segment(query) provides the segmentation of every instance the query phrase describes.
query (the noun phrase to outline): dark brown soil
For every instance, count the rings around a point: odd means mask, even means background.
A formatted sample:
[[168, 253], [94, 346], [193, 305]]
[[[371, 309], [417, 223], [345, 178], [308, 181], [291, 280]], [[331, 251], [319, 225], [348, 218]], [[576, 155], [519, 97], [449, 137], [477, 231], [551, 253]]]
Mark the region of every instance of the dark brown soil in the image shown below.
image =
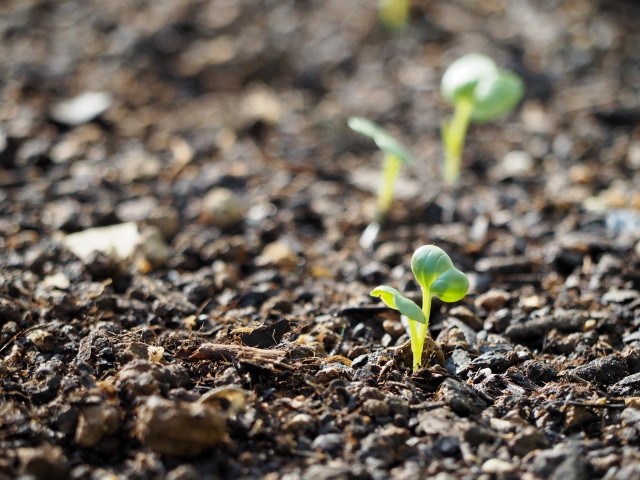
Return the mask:
[[[411, 23], [399, 34], [378, 27], [374, 0], [206, 0], [106, 1], [3, 0], [0, 13], [0, 479], [387, 479], [640, 479], [640, 28], [640, 3], [628, 0], [413, 1]], [[437, 90], [442, 71], [458, 56], [475, 50], [522, 75], [528, 92], [519, 110], [497, 123], [470, 128], [460, 185], [441, 188], [439, 124], [451, 112]], [[378, 284], [389, 284], [420, 301], [408, 263], [417, 246], [438, 244], [471, 279], [471, 292], [458, 306], [434, 302], [427, 365], [414, 373], [399, 317], [367, 295]], [[357, 240], [373, 215], [381, 154], [345, 126], [348, 115], [362, 115], [383, 125], [415, 152], [419, 166], [404, 173], [391, 215], [371, 251], [363, 251]], [[108, 238], [116, 250], [90, 252]], [[63, 103], [89, 91], [82, 104]]]

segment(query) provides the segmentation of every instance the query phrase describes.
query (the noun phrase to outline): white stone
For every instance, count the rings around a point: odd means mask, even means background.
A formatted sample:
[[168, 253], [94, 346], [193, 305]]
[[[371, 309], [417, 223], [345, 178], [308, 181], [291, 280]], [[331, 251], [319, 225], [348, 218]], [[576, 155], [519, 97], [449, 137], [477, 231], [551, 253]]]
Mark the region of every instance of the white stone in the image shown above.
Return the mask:
[[83, 261], [87, 260], [92, 252], [99, 251], [109, 255], [113, 255], [119, 260], [123, 260], [131, 256], [136, 246], [140, 241], [140, 234], [136, 223], [132, 222], [110, 226], [94, 228], [68, 235], [62, 241], [65, 246], [73, 253]]
[[74, 126], [80, 125], [90, 121], [106, 111], [113, 104], [113, 96], [108, 92], [85, 92], [75, 97], [56, 104], [52, 108], [50, 114], [53, 119], [64, 124]]

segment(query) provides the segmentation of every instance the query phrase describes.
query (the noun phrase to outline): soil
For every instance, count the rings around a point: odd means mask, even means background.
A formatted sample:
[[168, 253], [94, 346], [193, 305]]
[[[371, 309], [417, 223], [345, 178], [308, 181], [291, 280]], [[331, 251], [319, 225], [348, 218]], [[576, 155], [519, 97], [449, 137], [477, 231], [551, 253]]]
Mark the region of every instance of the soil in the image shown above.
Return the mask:
[[[0, 14], [0, 479], [407, 479], [640, 479], [640, 126], [640, 3], [620, 0], [413, 1], [410, 25], [395, 34], [380, 28], [372, 0], [159, 0], [155, 2], [4, 0]], [[485, 53], [522, 76], [528, 93], [518, 110], [500, 121], [470, 128], [460, 184], [454, 187], [441, 186], [439, 123], [452, 112], [439, 95], [439, 77], [453, 60], [470, 51]], [[456, 305], [434, 302], [424, 368], [412, 373], [408, 339], [396, 314], [368, 295], [374, 286], [387, 283], [420, 302], [409, 261], [416, 247], [434, 243], [444, 249], [471, 280], [470, 294]], [[346, 128], [348, 115], [363, 115], [388, 129], [414, 152], [419, 165], [403, 173], [392, 212], [370, 251], [361, 249], [358, 238], [373, 216], [381, 157], [372, 143]]]

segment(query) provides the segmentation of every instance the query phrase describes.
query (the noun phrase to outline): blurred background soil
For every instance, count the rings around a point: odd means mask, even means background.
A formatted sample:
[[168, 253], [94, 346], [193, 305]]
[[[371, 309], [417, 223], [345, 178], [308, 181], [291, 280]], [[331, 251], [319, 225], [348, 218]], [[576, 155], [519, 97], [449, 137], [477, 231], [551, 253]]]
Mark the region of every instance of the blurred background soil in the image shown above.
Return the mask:
[[[397, 33], [379, 27], [374, 0], [233, 0], [79, 1], [3, 0], [0, 13], [0, 478], [281, 479], [475, 478], [630, 479], [640, 476], [640, 335], [640, 68], [640, 2], [628, 0], [502, 0], [412, 1], [410, 24]], [[440, 179], [440, 122], [452, 113], [438, 92], [441, 74], [459, 55], [482, 52], [523, 77], [527, 94], [517, 111], [492, 124], [470, 127], [460, 185], [444, 189]], [[414, 249], [430, 242], [442, 247], [471, 279], [471, 294], [457, 306], [434, 304], [431, 333], [436, 342], [427, 367], [412, 375], [401, 347], [407, 339], [398, 318], [367, 295], [371, 288], [385, 282], [420, 300], [408, 265]], [[357, 240], [373, 215], [382, 157], [373, 144], [347, 129], [349, 115], [361, 115], [384, 126], [416, 155], [418, 165], [403, 173], [392, 212], [372, 251], [362, 251]]]

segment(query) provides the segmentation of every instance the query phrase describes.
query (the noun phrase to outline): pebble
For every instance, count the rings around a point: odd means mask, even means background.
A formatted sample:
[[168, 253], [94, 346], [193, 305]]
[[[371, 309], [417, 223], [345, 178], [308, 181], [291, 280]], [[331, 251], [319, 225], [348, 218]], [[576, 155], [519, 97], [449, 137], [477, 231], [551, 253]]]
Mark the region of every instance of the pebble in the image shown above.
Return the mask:
[[116, 162], [122, 182], [126, 184], [130, 183], [155, 179], [159, 174], [162, 168], [162, 162], [156, 157], [147, 152], [142, 147], [138, 147], [130, 150], [119, 157]]
[[488, 407], [487, 403], [475, 393], [473, 389], [467, 385], [454, 379], [448, 378], [442, 384], [438, 396], [442, 397], [454, 412], [462, 416], [468, 416], [474, 414], [479, 413]]
[[285, 243], [280, 241], [276, 241], [265, 246], [260, 256], [255, 259], [255, 265], [259, 267], [265, 267], [278, 268], [286, 271], [290, 271], [294, 269], [297, 263], [297, 254]]
[[110, 108], [113, 102], [113, 95], [107, 92], [84, 92], [77, 96], [54, 105], [51, 109], [50, 114], [53, 119], [58, 122], [66, 125], [75, 126], [83, 124], [92, 120], [100, 115]]
[[214, 226], [221, 228], [229, 228], [239, 223], [243, 220], [245, 213], [245, 207], [239, 196], [231, 190], [226, 188], [213, 188], [207, 192], [202, 201], [201, 210], [203, 220]]
[[387, 319], [383, 321], [383, 328], [385, 332], [392, 336], [397, 337], [406, 332], [401, 322]]
[[166, 262], [170, 255], [170, 250], [164, 239], [164, 237], [160, 229], [154, 226], [148, 226], [142, 230], [133, 254], [134, 257], [143, 258], [153, 266], [153, 268], [161, 268]]
[[472, 359], [470, 355], [467, 351], [460, 349], [455, 349], [447, 359], [445, 365], [446, 370], [452, 375], [457, 375], [466, 370], [470, 366]]
[[384, 401], [375, 399], [368, 399], [363, 403], [362, 408], [363, 412], [368, 415], [372, 417], [380, 417], [389, 415], [390, 407]]
[[576, 455], [570, 455], [556, 468], [549, 478], [549, 480], [588, 480], [593, 478], [588, 465], [586, 461]]
[[498, 180], [510, 177], [517, 178], [522, 178], [530, 175], [534, 166], [534, 161], [532, 156], [527, 152], [518, 150], [514, 150], [507, 153], [503, 158], [499, 165], [492, 169], [490, 173], [493, 179]]
[[336, 433], [330, 433], [317, 436], [311, 445], [311, 449], [326, 452], [333, 452], [339, 450], [343, 447], [344, 443], [344, 435]]
[[138, 412], [136, 427], [136, 436], [144, 445], [159, 453], [170, 456], [195, 456], [218, 445], [226, 435], [224, 420], [215, 408], [206, 404], [199, 404], [171, 401], [158, 396], [152, 396], [141, 406]]
[[449, 311], [449, 315], [456, 318], [460, 320], [473, 329], [477, 331], [482, 330], [484, 325], [483, 321], [468, 308], [465, 306], [461, 305], [454, 308]]
[[125, 223], [111, 226], [94, 228], [71, 234], [63, 238], [62, 243], [73, 253], [83, 261], [88, 261], [92, 252], [99, 251], [109, 255], [113, 255], [119, 260], [123, 260], [131, 256], [140, 240], [140, 234], [136, 223], [132, 222]]
[[70, 282], [66, 275], [63, 272], [59, 272], [52, 275], [49, 275], [44, 278], [42, 282], [42, 286], [46, 288], [49, 287], [58, 289], [63, 290], [67, 290], [70, 286]]
[[575, 368], [571, 373], [585, 380], [595, 382], [601, 384], [613, 384], [618, 382], [627, 376], [627, 368], [618, 355], [613, 354], [597, 358], [586, 365]]
[[284, 430], [290, 433], [298, 433], [308, 431], [314, 427], [314, 421], [310, 414], [300, 413], [302, 414], [295, 414], [292, 418], [288, 420], [284, 426]]
[[476, 271], [483, 273], [522, 273], [530, 270], [531, 266], [531, 262], [524, 256], [509, 256], [505, 257], [496, 257], [484, 258], [477, 261], [475, 265]]
[[516, 434], [509, 442], [509, 447], [514, 454], [522, 457], [534, 450], [547, 448], [548, 444], [543, 433], [534, 427], [526, 427], [524, 430]]
[[608, 211], [605, 220], [605, 225], [608, 232], [614, 236], [625, 235], [631, 235], [637, 238], [640, 237], [640, 212], [626, 209]]
[[363, 354], [356, 357], [353, 361], [351, 365], [352, 369], [357, 369], [365, 366], [368, 362], [368, 356], [367, 354]]
[[84, 408], [79, 415], [79, 419], [75, 434], [75, 441], [80, 447], [87, 448], [93, 448], [106, 436], [115, 434], [119, 428], [120, 424], [119, 412], [116, 407], [105, 405], [93, 405]]
[[483, 463], [481, 470], [485, 473], [496, 475], [503, 475], [514, 471], [515, 467], [513, 464], [497, 458], [492, 458]]
[[477, 297], [474, 303], [476, 308], [480, 308], [491, 311], [500, 309], [506, 305], [510, 298], [509, 293], [503, 290], [493, 289]]
[[22, 474], [27, 475], [38, 480], [61, 480], [67, 478], [68, 466], [68, 462], [61, 447], [45, 445], [40, 447], [35, 448], [25, 447], [17, 449], [17, 455], [20, 461], [20, 470]]
[[197, 470], [191, 465], [180, 465], [166, 474], [165, 480], [201, 480], [201, 476]]

